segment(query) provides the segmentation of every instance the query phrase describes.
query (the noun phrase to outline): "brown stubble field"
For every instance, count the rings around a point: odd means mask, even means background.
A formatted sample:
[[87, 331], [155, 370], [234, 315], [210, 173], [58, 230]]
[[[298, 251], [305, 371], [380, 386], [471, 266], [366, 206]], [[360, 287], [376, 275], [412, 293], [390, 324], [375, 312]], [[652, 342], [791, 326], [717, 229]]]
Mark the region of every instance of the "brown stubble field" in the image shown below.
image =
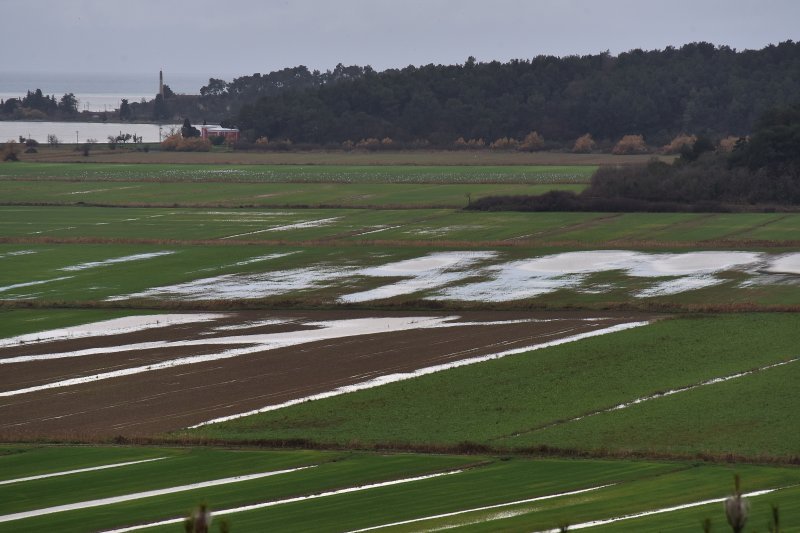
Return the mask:
[[335, 151], [319, 150], [280, 152], [241, 151], [181, 152], [167, 152], [155, 150], [146, 152], [122, 148], [110, 151], [105, 145], [96, 145], [87, 158], [75, 150], [74, 146], [66, 145], [57, 147], [42, 146], [37, 154], [20, 154], [20, 161], [37, 162], [122, 163], [183, 164], [324, 165], [365, 165], [452, 166], [533, 166], [610, 165], [643, 164], [654, 157], [670, 163], [676, 156], [649, 154], [615, 155], [608, 153], [579, 154], [564, 152], [526, 152], [482, 150], [478, 151], [418, 150], [372, 152], [358, 150], [352, 151]]

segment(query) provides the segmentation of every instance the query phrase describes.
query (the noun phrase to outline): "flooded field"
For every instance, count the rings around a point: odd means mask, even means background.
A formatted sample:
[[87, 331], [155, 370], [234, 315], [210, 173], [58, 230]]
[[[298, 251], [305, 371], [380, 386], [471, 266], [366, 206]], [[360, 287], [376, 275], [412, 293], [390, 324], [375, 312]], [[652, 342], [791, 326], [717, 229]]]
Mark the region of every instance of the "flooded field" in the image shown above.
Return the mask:
[[[799, 284], [800, 253], [776, 254], [735, 251], [711, 251], [676, 253], [649, 253], [621, 250], [597, 250], [568, 252], [508, 261], [500, 251], [461, 251], [433, 252], [419, 257], [362, 268], [349, 262], [340, 264], [325, 263], [284, 270], [270, 270], [240, 274], [232, 273], [209, 277], [201, 277], [185, 283], [157, 287], [134, 293], [109, 297], [109, 301], [148, 298], [182, 300], [248, 299], [270, 297], [304, 291], [329, 289], [338, 294], [335, 302], [350, 304], [413, 296], [440, 301], [508, 302], [533, 298], [561, 291], [600, 295], [620, 290], [627, 291], [630, 298], [639, 299], [678, 295], [727, 283], [731, 288], [744, 289], [767, 285], [795, 286]], [[348, 288], [364, 283], [378, 287], [354, 292]], [[594, 281], [596, 275], [612, 276], [602, 282]], [[268, 260], [271, 255], [251, 260]]]

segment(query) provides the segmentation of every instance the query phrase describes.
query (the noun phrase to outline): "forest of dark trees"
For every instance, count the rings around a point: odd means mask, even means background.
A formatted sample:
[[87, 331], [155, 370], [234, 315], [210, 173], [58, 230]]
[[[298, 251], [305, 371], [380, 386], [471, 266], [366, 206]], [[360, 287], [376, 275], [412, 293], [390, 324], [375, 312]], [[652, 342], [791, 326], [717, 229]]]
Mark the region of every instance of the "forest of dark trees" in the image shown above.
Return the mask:
[[[477, 62], [471, 57], [462, 65], [430, 65], [377, 72], [369, 67], [339, 65], [325, 72], [311, 71], [303, 66], [236, 78], [230, 82], [212, 78], [195, 96], [167, 93], [165, 99], [127, 103], [118, 111], [120, 120], [216, 122], [239, 127], [249, 142], [265, 137], [271, 141], [322, 146], [340, 145], [348, 141], [392, 139], [394, 147], [410, 146], [453, 147], [457, 138], [477, 141], [466, 146], [480, 147], [502, 138], [520, 140], [535, 130], [543, 140], [543, 149], [568, 147], [580, 136], [588, 133], [606, 150], [624, 135], [642, 135], [650, 147], [662, 146], [680, 132], [717, 138], [750, 134], [756, 119], [769, 108], [794, 103], [800, 94], [800, 43], [788, 41], [761, 49], [740, 51], [703, 42], [651, 51], [634, 50], [614, 56], [608, 53], [568, 57], [538, 56], [528, 60]], [[36, 90], [23, 99], [9, 99], [0, 106], [0, 119], [49, 117], [66, 118], [78, 111], [69, 99], [60, 103]]]
[[[221, 105], [234, 112], [228, 122], [241, 128], [247, 138], [289, 139], [295, 142], [320, 144], [388, 137], [397, 142], [425, 141], [434, 146], [447, 146], [457, 138], [493, 140], [504, 137], [520, 139], [535, 130], [547, 141], [567, 143], [588, 132], [596, 139], [612, 141], [628, 134], [642, 134], [650, 146], [663, 144], [680, 132], [717, 137], [749, 134], [757, 117], [771, 107], [793, 103], [800, 94], [800, 44], [789, 41], [757, 50], [738, 51], [701, 42], [655, 51], [634, 50], [614, 56], [607, 54], [562, 57], [539, 56], [529, 60], [480, 63], [471, 58], [463, 65], [431, 65], [378, 72], [368, 68], [349, 67], [349, 74], [309, 73], [304, 67], [263, 76], [256, 75], [225, 83], [215, 79], [202, 90], [208, 110]], [[245, 103], [262, 94], [256, 101]]]
[[592, 177], [590, 186], [580, 194], [558, 191], [536, 196], [490, 197], [477, 200], [469, 208], [479, 210], [557, 211], [696, 211], [738, 210], [745, 206], [800, 206], [800, 104], [768, 111], [755, 124], [752, 136], [740, 139], [731, 153], [717, 151], [708, 138], [698, 138], [693, 146], [685, 146], [680, 156], [671, 164], [655, 159], [644, 165], [608, 166], [599, 168]]
[[72, 118], [78, 114], [78, 102], [73, 93], [64, 94], [58, 101], [54, 95], [46, 95], [39, 89], [27, 92], [26, 96], [19, 98], [10, 98], [0, 102], [0, 118], [17, 119]]

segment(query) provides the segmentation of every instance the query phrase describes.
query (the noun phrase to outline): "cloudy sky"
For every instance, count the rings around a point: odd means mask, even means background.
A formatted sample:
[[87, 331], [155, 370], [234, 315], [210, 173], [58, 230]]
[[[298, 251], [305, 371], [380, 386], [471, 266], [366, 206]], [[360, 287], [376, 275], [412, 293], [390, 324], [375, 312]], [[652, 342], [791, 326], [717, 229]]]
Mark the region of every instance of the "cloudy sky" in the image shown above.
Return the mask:
[[539, 54], [565, 55], [595, 53], [607, 50], [616, 53], [634, 48], [653, 49], [703, 40], [740, 49], [757, 48], [789, 39], [800, 40], [800, 2], [796, 0], [601, 0], [339, 0], [335, 1], [221, 0], [84, 0], [36, 2], [0, 0], [0, 75], [16, 72], [55, 73], [151, 73], [161, 68], [170, 73], [194, 73], [227, 78], [302, 64], [323, 71], [339, 63], [369, 65], [377, 69], [434, 63], [461, 63], [471, 54], [481, 61], [534, 57]]

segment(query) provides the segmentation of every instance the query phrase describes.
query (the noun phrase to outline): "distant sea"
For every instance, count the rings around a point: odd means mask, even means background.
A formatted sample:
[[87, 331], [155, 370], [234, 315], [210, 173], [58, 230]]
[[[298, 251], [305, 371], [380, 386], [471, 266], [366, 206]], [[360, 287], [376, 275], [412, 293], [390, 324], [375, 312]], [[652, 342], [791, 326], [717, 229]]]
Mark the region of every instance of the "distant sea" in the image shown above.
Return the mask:
[[[119, 107], [121, 99], [125, 98], [132, 102], [137, 102], [144, 98], [149, 100], [155, 97], [158, 90], [158, 72], [151, 73], [103, 74], [99, 73], [77, 74], [57, 74], [0, 72], [0, 99], [24, 97], [28, 90], [33, 91], [40, 88], [45, 95], [54, 95], [58, 101], [65, 93], [72, 93], [77, 97], [80, 111], [86, 110], [98, 112], [106, 111], [110, 112]], [[171, 74], [164, 72], [164, 81], [174, 93], [199, 94], [200, 88], [208, 83], [209, 76], [197, 74]]]
[[[1, 72], [0, 77], [0, 100], [24, 97], [28, 91], [39, 89], [46, 95], [54, 95], [58, 101], [65, 93], [72, 93], [77, 97], [80, 111], [111, 112], [118, 109], [122, 99], [134, 102], [153, 99], [158, 91], [159, 75], [155, 73], [137, 74], [54, 74]], [[113, 123], [113, 117], [109, 123], [61, 123], [41, 121], [0, 121], [0, 142], [17, 138], [21, 135], [45, 143], [49, 134], [56, 135], [61, 142], [85, 142], [91, 138], [104, 143], [108, 135], [116, 135], [120, 133], [129, 133], [143, 136], [145, 142], [158, 142], [161, 133], [169, 131], [173, 124], [164, 125], [159, 132], [159, 125]], [[164, 72], [164, 82], [174, 92], [180, 94], [199, 94], [200, 88], [208, 83], [209, 76], [196, 74], [171, 74]]]

